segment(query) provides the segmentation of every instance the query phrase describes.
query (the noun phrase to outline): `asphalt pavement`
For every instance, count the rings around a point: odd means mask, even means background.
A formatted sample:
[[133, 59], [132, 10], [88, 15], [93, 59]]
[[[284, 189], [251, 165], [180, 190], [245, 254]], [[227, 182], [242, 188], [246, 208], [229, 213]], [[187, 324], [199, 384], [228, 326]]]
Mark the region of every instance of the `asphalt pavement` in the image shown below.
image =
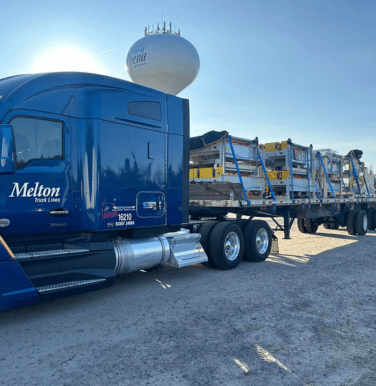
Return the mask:
[[0, 313], [0, 386], [32, 386], [153, 385], [157, 386], [264, 385], [331, 385], [376, 385], [376, 232], [370, 232], [365, 236], [349, 236], [345, 230], [332, 231], [319, 228], [317, 235], [302, 235], [294, 227], [291, 240], [280, 240], [280, 254], [271, 256], [265, 263], [242, 262], [236, 270], [222, 271], [199, 265], [179, 269], [167, 267], [159, 271], [132, 273], [118, 279], [112, 288]]

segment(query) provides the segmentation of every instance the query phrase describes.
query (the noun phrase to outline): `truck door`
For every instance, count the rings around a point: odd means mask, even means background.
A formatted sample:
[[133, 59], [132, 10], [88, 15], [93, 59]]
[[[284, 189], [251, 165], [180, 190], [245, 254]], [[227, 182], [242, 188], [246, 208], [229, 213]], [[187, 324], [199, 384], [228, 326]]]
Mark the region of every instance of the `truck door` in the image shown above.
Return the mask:
[[16, 169], [14, 174], [1, 176], [2, 181], [0, 190], [1, 210], [1, 218], [9, 221], [3, 221], [8, 225], [2, 228], [2, 235], [24, 235], [41, 234], [66, 231], [70, 229], [70, 222], [72, 206], [70, 178], [69, 147], [69, 119], [41, 113], [30, 114], [30, 112], [18, 111], [6, 117], [4, 121], [13, 127], [16, 157]]

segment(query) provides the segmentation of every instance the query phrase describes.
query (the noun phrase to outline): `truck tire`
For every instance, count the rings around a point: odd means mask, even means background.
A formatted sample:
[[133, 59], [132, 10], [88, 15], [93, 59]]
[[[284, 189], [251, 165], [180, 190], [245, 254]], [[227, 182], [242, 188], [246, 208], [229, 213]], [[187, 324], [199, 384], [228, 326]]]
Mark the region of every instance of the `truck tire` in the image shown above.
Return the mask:
[[214, 267], [210, 259], [210, 255], [209, 251], [210, 247], [210, 237], [214, 228], [220, 222], [216, 221], [209, 221], [205, 223], [200, 227], [199, 232], [201, 234], [201, 238], [200, 242], [204, 250], [208, 257], [208, 262], [203, 263], [203, 265], [210, 267]]
[[244, 230], [244, 249], [243, 260], [254, 262], [258, 262], [265, 261], [267, 258], [269, 256], [272, 244], [272, 231], [268, 223], [262, 220], [257, 220], [255, 221], [250, 221], [246, 226]]
[[374, 209], [369, 209], [367, 213], [368, 221], [368, 229], [371, 230], [375, 230], [376, 228], [376, 210]]
[[358, 235], [365, 235], [367, 231], [367, 212], [363, 210], [359, 210], [356, 214], [354, 220], [354, 224], [355, 230]]
[[338, 230], [340, 225], [339, 223], [333, 223], [335, 224], [331, 224], [331, 229], [336, 230]]
[[352, 210], [347, 213], [346, 222], [346, 226], [347, 230], [350, 235], [356, 235], [355, 224], [355, 216], [357, 212], [354, 210]]
[[306, 219], [305, 224], [306, 230], [307, 228], [307, 233], [311, 234], [315, 234], [317, 231], [318, 227], [314, 222], [312, 219]]
[[226, 222], [221, 222], [215, 226], [210, 237], [209, 259], [216, 268], [224, 270], [228, 270], [236, 268], [241, 262], [244, 250], [244, 238], [241, 230], [235, 223], [224, 221]]
[[329, 223], [323, 223], [323, 227], [326, 229], [332, 229], [331, 226], [331, 224]]
[[306, 219], [301, 218], [300, 217], [297, 221], [298, 228], [301, 233], [307, 233], [307, 229], [305, 225], [305, 221], [304, 220]]
[[237, 220], [236, 223], [241, 230], [243, 231], [245, 228], [247, 224], [250, 220], [246, 219], [240, 219], [242, 220]]

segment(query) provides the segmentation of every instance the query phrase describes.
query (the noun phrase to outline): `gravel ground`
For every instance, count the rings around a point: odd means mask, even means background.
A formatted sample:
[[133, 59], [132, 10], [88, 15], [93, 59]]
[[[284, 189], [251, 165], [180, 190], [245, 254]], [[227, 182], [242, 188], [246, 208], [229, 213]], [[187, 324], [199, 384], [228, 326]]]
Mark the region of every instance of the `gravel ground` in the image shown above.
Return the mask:
[[331, 231], [320, 227], [317, 235], [303, 235], [293, 226], [292, 240], [283, 240], [279, 231], [280, 254], [272, 256], [264, 263], [243, 263], [234, 271], [220, 271], [198, 265], [181, 269], [167, 268], [149, 273], [137, 272], [121, 278], [109, 289], [6, 312], [0, 313], [0, 382], [1, 386], [88, 385], [190, 385], [274, 385], [376, 385], [376, 293], [375, 284], [376, 262], [376, 232], [370, 232], [365, 236], [349, 236], [345, 230]]

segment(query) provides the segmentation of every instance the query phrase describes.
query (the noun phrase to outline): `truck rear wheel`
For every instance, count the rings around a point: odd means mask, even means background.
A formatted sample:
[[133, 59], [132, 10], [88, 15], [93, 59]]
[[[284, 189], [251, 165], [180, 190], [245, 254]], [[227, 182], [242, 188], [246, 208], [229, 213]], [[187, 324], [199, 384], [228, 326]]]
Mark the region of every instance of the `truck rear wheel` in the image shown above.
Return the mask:
[[266, 260], [270, 253], [271, 248], [272, 244], [272, 232], [268, 223], [262, 220], [257, 220], [255, 221], [250, 221], [246, 226], [244, 230], [244, 243], [245, 245], [243, 259], [247, 261], [256, 262], [260, 262]]
[[326, 229], [331, 229], [331, 224], [329, 223], [323, 223], [323, 227]]
[[314, 222], [312, 219], [306, 219], [305, 224], [307, 231], [307, 233], [312, 234], [316, 233], [318, 228], [318, 227]]
[[304, 220], [306, 219], [300, 218], [299, 217], [297, 223], [299, 231], [302, 233], [307, 233], [307, 229], [305, 225], [305, 221]]
[[236, 268], [240, 263], [243, 255], [244, 247], [244, 237], [239, 227], [234, 223], [224, 221], [226, 222], [221, 222], [215, 226], [210, 237], [209, 260], [217, 269], [228, 270]]
[[207, 255], [209, 260], [207, 263], [202, 264], [210, 267], [214, 267], [214, 266], [211, 261], [210, 256], [209, 250], [210, 248], [210, 237], [215, 226], [220, 223], [217, 221], [209, 221], [205, 223], [204, 223], [199, 230], [200, 235], [201, 233], [201, 238], [200, 242], [204, 250]]
[[355, 230], [358, 235], [365, 235], [367, 231], [367, 224], [368, 226], [367, 217], [367, 212], [363, 210], [359, 210], [356, 214], [355, 216], [354, 223]]
[[356, 213], [358, 213], [354, 210], [352, 210], [348, 212], [346, 219], [346, 226], [347, 230], [350, 235], [356, 235], [355, 225], [355, 221], [354, 221]]
[[376, 228], [376, 210], [374, 209], [369, 209], [367, 213], [368, 221], [368, 229], [371, 230], [375, 230]]

